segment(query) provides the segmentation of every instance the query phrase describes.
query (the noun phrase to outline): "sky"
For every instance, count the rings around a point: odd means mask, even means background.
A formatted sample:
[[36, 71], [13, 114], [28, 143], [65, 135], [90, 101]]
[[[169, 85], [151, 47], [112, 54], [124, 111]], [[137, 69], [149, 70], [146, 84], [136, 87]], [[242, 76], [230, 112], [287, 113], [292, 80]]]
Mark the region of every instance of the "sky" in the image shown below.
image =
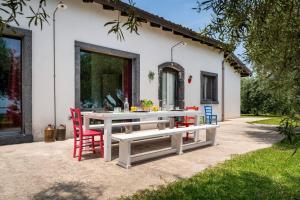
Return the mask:
[[[197, 7], [197, 0], [132, 0], [136, 3], [135, 6], [164, 18], [173, 22], [192, 29], [197, 32], [200, 32], [205, 26], [209, 24], [212, 18], [211, 16], [211, 12], [207, 11], [203, 11], [199, 13], [195, 10], [191, 8]], [[242, 59], [241, 55], [244, 50], [240, 45], [235, 52], [236, 55]], [[128, 2], [128, 0], [123, 1]]]
[[166, 19], [189, 28], [197, 32], [198, 32], [208, 24], [211, 20], [210, 13], [204, 11], [199, 13], [191, 8], [197, 7], [196, 0], [133, 0], [136, 4], [136, 6], [153, 14], [155, 14], [165, 18]]

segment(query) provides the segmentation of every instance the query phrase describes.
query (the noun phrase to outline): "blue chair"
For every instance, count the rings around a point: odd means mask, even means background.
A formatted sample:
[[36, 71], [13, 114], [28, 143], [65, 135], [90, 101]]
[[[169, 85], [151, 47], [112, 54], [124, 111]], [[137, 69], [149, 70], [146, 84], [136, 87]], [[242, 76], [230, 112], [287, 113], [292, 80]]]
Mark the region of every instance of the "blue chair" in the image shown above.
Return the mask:
[[205, 123], [208, 124], [213, 124], [213, 123], [217, 124], [217, 115], [213, 115], [212, 110], [212, 106], [204, 106], [205, 116]]

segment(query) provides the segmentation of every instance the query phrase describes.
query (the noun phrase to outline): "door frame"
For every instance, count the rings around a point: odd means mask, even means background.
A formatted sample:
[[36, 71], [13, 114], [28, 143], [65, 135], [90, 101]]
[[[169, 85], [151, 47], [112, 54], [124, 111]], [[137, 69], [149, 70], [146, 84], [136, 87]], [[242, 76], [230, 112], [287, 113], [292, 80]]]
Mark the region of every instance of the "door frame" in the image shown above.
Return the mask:
[[11, 27], [3, 29], [2, 36], [13, 37], [21, 39], [22, 59], [21, 73], [22, 93], [21, 101], [22, 113], [22, 125], [21, 132], [19, 131], [12, 132], [0, 138], [0, 145], [9, 144], [14, 144], [18, 143], [31, 142], [33, 141], [32, 128], [32, 31], [30, 30], [14, 27]]
[[174, 70], [178, 72], [177, 85], [178, 85], [175, 97], [175, 106], [177, 106], [181, 108], [182, 109], [184, 109], [185, 103], [185, 81], [184, 83], [185, 77], [185, 70], [180, 64], [173, 62], [166, 62], [164, 63], [159, 65], [158, 68], [159, 83], [158, 92], [159, 102], [160, 108], [162, 105], [162, 84], [163, 70], [166, 69], [170, 69]]

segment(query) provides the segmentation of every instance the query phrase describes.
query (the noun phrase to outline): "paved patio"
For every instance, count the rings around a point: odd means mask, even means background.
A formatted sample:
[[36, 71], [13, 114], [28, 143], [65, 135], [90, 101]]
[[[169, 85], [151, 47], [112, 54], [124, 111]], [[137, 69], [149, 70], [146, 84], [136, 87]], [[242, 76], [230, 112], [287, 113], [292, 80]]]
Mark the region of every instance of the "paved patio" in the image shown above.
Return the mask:
[[[245, 122], [252, 120], [257, 120], [257, 118], [241, 118], [221, 123], [221, 128], [218, 129], [216, 146], [197, 149], [187, 152], [182, 155], [173, 155], [166, 157], [137, 164], [128, 170], [122, 168], [116, 165], [117, 159], [111, 162], [105, 162], [101, 159], [93, 155], [85, 156], [83, 161], [79, 162], [72, 158], [72, 140], [47, 144], [42, 142], [5, 146], [0, 146], [0, 199], [6, 200], [21, 199], [70, 199], [74, 200], [91, 199], [115, 199], [123, 195], [127, 195], [135, 192], [139, 190], [170, 182], [174, 180], [189, 177], [206, 168], [217, 164], [231, 158], [233, 154], [240, 154], [259, 149], [268, 147], [280, 140], [281, 136], [276, 133], [274, 128], [262, 127], [251, 125]], [[151, 149], [168, 145], [169, 139], [155, 140], [135, 144], [133, 147], [134, 152], [139, 152], [143, 149]], [[118, 148], [116, 145], [113, 150], [114, 159], [117, 157]]]

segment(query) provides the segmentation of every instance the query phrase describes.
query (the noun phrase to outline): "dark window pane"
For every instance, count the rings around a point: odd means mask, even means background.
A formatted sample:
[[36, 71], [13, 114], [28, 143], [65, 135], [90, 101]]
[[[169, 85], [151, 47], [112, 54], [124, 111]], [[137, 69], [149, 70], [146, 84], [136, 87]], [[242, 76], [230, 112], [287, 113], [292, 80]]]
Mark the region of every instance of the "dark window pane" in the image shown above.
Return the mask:
[[21, 126], [22, 122], [21, 117], [21, 40], [13, 38], [4, 37], [0, 37], [0, 131], [10, 131], [21, 130]]
[[80, 74], [81, 78], [81, 86], [80, 90], [81, 94], [81, 108], [85, 110], [100, 110], [104, 108], [112, 110], [115, 107], [121, 107], [124, 101], [124, 97], [128, 97], [130, 103], [131, 99], [131, 61], [127, 59], [96, 53], [81, 51], [81, 70]]
[[201, 90], [202, 94], [202, 100], [207, 101], [216, 101], [217, 99], [217, 76], [203, 75], [201, 76], [202, 80]]

